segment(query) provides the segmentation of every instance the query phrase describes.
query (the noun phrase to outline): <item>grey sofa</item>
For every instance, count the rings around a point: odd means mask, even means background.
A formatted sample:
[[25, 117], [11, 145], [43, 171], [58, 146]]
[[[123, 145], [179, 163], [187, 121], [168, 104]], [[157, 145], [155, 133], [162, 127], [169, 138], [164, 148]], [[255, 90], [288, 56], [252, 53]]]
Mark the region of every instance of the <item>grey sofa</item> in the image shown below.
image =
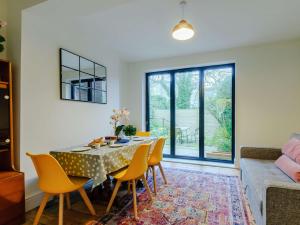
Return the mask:
[[[249, 201], [251, 210], [257, 225], [300, 225], [300, 184], [296, 183], [274, 165], [275, 160], [281, 156], [281, 149], [271, 148], [241, 147], [241, 177], [242, 183]], [[293, 134], [292, 137], [300, 138], [300, 134]]]

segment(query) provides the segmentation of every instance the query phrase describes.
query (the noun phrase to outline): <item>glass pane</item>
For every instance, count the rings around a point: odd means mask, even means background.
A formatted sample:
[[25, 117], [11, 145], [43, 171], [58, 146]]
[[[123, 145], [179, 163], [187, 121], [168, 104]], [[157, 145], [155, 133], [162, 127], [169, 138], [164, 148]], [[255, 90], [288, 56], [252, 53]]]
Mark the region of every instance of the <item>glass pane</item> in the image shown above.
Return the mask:
[[151, 135], [158, 137], [163, 136], [167, 138], [164, 149], [164, 154], [170, 154], [170, 96], [170, 88], [171, 78], [170, 74], [159, 74], [157, 75], [153, 75], [149, 76], [149, 87], [148, 85], [149, 91], [149, 111], [150, 127]]
[[107, 93], [102, 91], [95, 90], [94, 101], [94, 102], [102, 104], [106, 104], [107, 102], [107, 98], [106, 100], [107, 96]]
[[226, 68], [218, 69], [213, 69], [205, 70], [204, 75], [204, 130], [205, 137], [204, 144], [205, 158], [214, 159], [227, 160], [231, 160], [232, 144], [232, 78], [233, 72], [231, 67]]
[[61, 89], [62, 93], [62, 97], [63, 99], [72, 100], [79, 100], [79, 86], [69, 84], [65, 83], [62, 83], [62, 88], [61, 86], [62, 90]]
[[176, 110], [175, 115], [176, 120], [175, 135], [176, 141], [175, 154], [179, 156], [199, 157], [199, 81], [200, 77], [199, 75], [199, 71], [191, 71], [185, 72], [175, 73], [175, 106]]
[[81, 86], [80, 91], [80, 100], [83, 101], [92, 101], [94, 93], [93, 94], [94, 90], [90, 88], [82, 88]]
[[62, 82], [66, 83], [75, 84], [77, 83], [79, 86], [79, 72], [75, 70], [70, 69], [66, 67], [62, 66]]
[[88, 74], [84, 73], [80, 73], [80, 86], [83, 87], [90, 88], [94, 88], [94, 76], [92, 76]]
[[61, 51], [61, 55], [62, 65], [68, 67], [78, 70], [79, 70], [79, 56], [76, 55], [62, 49]]
[[106, 80], [105, 78], [95, 77], [95, 89], [101, 90], [102, 91], [106, 91]]
[[107, 92], [101, 92], [103, 93], [102, 96], [102, 104], [106, 104], [107, 102]]
[[94, 64], [93, 62], [88, 60], [84, 58], [80, 58], [80, 71], [83, 72], [90, 74], [90, 75], [94, 75]]
[[97, 64], [95, 64], [95, 75], [99, 77], [106, 77], [106, 68], [104, 66]]

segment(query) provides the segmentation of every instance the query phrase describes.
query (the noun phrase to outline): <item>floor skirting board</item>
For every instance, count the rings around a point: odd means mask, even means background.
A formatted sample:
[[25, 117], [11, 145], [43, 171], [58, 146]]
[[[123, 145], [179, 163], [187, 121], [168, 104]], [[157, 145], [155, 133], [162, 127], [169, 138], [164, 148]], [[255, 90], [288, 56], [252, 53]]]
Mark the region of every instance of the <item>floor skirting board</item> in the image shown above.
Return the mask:
[[205, 166], [219, 167], [228, 168], [233, 168], [238, 169], [238, 167], [234, 164], [230, 164], [218, 162], [211, 162], [207, 161], [193, 160], [184, 159], [176, 158], [164, 158], [163, 161], [166, 162], [173, 162], [178, 163], [189, 164]]

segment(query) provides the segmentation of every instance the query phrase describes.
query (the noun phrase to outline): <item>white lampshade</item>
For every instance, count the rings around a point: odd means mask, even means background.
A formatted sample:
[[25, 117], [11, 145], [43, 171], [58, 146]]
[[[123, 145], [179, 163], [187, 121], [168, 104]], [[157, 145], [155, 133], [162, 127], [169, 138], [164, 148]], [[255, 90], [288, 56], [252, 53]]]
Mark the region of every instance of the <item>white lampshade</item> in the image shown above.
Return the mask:
[[195, 33], [192, 25], [187, 22], [187, 21], [183, 19], [173, 28], [172, 35], [174, 39], [178, 40], [182, 40], [182, 41], [190, 39], [194, 36]]

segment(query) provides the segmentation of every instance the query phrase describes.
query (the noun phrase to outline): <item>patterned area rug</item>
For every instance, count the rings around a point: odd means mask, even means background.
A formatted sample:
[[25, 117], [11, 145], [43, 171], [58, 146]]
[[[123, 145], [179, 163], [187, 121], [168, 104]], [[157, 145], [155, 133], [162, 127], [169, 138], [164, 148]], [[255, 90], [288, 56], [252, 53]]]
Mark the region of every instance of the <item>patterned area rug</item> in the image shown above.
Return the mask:
[[[143, 188], [138, 191], [138, 212], [139, 220], [135, 221], [133, 217], [132, 202], [131, 198], [128, 194], [121, 202], [123, 207], [115, 206], [110, 214], [103, 217], [97, 222], [91, 222], [92, 225], [110, 225], [114, 224], [123, 225], [131, 224], [142, 225], [152, 225], [156, 224], [163, 225], [171, 224], [190, 225], [247, 225], [253, 224], [252, 217], [247, 207], [247, 203], [242, 190], [239, 178], [235, 176], [227, 176], [200, 172], [175, 169], [164, 169], [168, 180], [168, 185], [164, 185], [163, 181], [159, 173], [157, 178], [158, 188], [158, 192], [157, 196], [153, 197], [153, 202], [150, 202], [147, 194]], [[149, 185], [152, 187], [151, 177], [149, 177]]]

